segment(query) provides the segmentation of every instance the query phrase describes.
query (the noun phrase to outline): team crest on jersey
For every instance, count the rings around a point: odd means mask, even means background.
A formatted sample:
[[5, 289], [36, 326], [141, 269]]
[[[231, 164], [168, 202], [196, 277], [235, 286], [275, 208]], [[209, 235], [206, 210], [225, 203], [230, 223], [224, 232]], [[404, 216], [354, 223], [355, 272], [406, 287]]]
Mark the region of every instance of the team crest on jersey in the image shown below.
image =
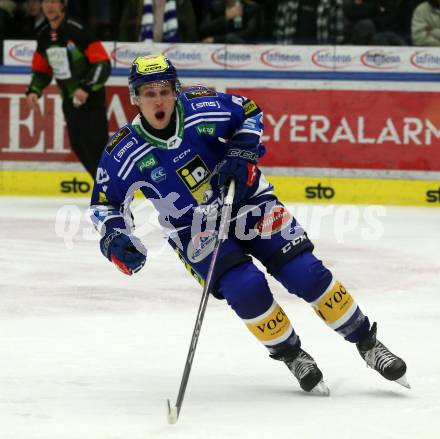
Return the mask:
[[109, 154], [110, 155], [113, 150], [117, 145], [117, 144], [130, 134], [130, 130], [128, 127], [124, 127], [124, 128], [115, 134], [111, 140], [110, 140], [105, 149], [108, 155]]
[[200, 89], [198, 90], [193, 90], [189, 92], [184, 93], [185, 97], [189, 100], [196, 99], [196, 98], [213, 97], [217, 97], [218, 95], [214, 90], [208, 89]]
[[192, 159], [176, 171], [196, 201], [200, 204], [207, 201], [205, 193], [209, 192], [211, 189], [209, 182], [211, 174], [208, 168], [198, 154]]

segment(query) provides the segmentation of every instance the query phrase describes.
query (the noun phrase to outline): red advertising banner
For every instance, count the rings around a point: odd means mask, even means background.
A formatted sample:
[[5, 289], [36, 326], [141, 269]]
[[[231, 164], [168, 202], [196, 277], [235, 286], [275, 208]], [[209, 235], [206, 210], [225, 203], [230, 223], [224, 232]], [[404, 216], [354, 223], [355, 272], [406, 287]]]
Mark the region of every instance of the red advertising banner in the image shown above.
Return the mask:
[[[11, 160], [18, 161], [73, 162], [77, 160], [70, 148], [62, 110], [62, 101], [56, 86], [51, 86], [46, 89], [44, 95], [39, 99], [40, 111], [31, 111], [27, 108], [25, 95], [26, 85], [16, 85], [0, 84], [0, 161], [6, 161]], [[106, 86], [107, 111], [110, 132], [113, 132], [135, 116], [135, 108], [129, 102], [128, 90], [126, 86]]]
[[[261, 163], [266, 166], [289, 167], [311, 167], [371, 169], [382, 170], [421, 170], [440, 171], [440, 116], [437, 93], [416, 91], [381, 91], [269, 89], [265, 88], [231, 88], [226, 91], [244, 95], [255, 100], [264, 111], [265, 134], [263, 139], [267, 147], [267, 153]], [[40, 100], [41, 112], [30, 112], [26, 105], [24, 84], [0, 84], [0, 161], [43, 161], [52, 162], [77, 161], [69, 147], [61, 106], [61, 99], [55, 86], [50, 86]], [[135, 108], [130, 103], [126, 86], [107, 85], [107, 113], [112, 133], [134, 116]]]
[[296, 90], [235, 88], [227, 90], [254, 99], [264, 111], [265, 134], [264, 141], [268, 151], [261, 163], [266, 166], [347, 168], [393, 170], [421, 170], [440, 171], [440, 113], [438, 109], [438, 93], [432, 92], [379, 91], [375, 90], [362, 91], [332, 90]]

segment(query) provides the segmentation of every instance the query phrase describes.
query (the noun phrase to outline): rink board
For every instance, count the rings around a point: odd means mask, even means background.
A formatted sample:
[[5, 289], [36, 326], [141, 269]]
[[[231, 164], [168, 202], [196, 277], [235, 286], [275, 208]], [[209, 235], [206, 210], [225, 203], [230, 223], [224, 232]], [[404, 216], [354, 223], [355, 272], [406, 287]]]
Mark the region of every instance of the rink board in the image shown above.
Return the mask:
[[[323, 204], [375, 204], [423, 206], [440, 207], [440, 182], [433, 180], [415, 180], [360, 178], [327, 178], [296, 176], [269, 176], [268, 180], [275, 185], [277, 195], [285, 202], [315, 202]], [[2, 171], [0, 175], [0, 194], [9, 196], [14, 195], [29, 196], [33, 195], [54, 196], [74, 196], [89, 197], [93, 183], [89, 175], [84, 172], [30, 171]]]
[[[386, 204], [440, 206], [440, 114], [438, 110], [438, 95], [440, 91], [440, 59], [434, 50], [414, 48], [326, 47], [287, 46], [281, 47], [235, 45], [226, 49], [217, 45], [158, 45], [147, 49], [166, 53], [177, 66], [184, 87], [201, 83], [218, 91], [240, 94], [254, 99], [263, 110], [264, 134], [262, 139], [267, 151], [260, 163], [284, 200], [327, 203], [381, 203]], [[0, 195], [57, 195], [90, 196], [91, 183], [70, 148], [61, 108], [62, 102], [55, 84], [49, 86], [40, 102], [40, 111], [29, 112], [24, 95], [29, 79], [29, 66], [34, 47], [32, 42], [11, 42], [4, 51], [8, 66], [0, 67]], [[127, 71], [131, 59], [147, 50], [143, 44], [108, 43], [106, 47], [112, 60], [113, 70], [106, 87], [108, 120], [110, 135], [135, 116], [136, 110], [130, 103], [127, 88]]]

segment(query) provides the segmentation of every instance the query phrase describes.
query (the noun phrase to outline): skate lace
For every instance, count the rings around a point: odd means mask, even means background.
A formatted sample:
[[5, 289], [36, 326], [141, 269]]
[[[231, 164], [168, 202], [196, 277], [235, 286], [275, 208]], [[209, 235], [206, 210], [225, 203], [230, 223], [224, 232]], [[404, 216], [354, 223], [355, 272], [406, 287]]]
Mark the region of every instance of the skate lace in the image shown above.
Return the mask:
[[383, 371], [395, 361], [397, 357], [392, 354], [384, 345], [377, 341], [373, 348], [366, 352], [365, 356], [365, 360], [367, 365], [375, 369], [379, 369]]
[[298, 380], [300, 380], [305, 377], [308, 373], [314, 369], [316, 365], [315, 361], [307, 356], [301, 352], [297, 359], [294, 360], [291, 366], [293, 366], [293, 372], [295, 376]]

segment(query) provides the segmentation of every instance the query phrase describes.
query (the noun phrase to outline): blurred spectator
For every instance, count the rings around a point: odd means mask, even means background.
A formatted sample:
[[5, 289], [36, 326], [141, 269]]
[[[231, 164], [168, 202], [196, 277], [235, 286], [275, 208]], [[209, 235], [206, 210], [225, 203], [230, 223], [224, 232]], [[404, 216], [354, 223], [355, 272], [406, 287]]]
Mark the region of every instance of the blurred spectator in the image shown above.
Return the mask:
[[273, 43], [274, 39], [273, 31], [275, 18], [275, 14], [277, 9], [277, 6], [280, 0], [253, 0], [260, 5], [261, 11], [261, 20], [262, 20], [258, 37], [258, 42], [265, 44], [269, 44]]
[[258, 4], [250, 0], [208, 0], [205, 3], [207, 10], [199, 30], [202, 42], [207, 43], [219, 43], [242, 44], [257, 43], [261, 25], [261, 9]]
[[25, 0], [18, 9], [14, 19], [15, 21], [15, 32], [14, 38], [19, 39], [35, 39], [38, 33], [44, 25], [45, 19], [41, 6], [41, 0]]
[[139, 40], [140, 22], [142, 14], [143, 4], [143, 0], [112, 0], [112, 14], [113, 20], [116, 25], [113, 32], [115, 40], [125, 42], [134, 42]]
[[89, 2], [89, 8], [88, 12], [89, 18], [89, 23], [90, 27], [95, 35], [99, 40], [113, 40], [114, 36], [112, 32], [112, 25], [111, 20], [112, 4], [114, 0], [96, 0]]
[[179, 33], [181, 37], [181, 41], [190, 43], [198, 41], [198, 21], [197, 21], [193, 3], [192, 0], [176, 0], [178, 24]]
[[193, 6], [194, 11], [196, 20], [196, 23], [201, 23], [203, 19], [205, 12], [204, 3], [205, 5], [205, 0], [191, 0], [191, 2]]
[[[113, 35], [115, 40], [129, 42], [139, 41], [140, 35], [141, 21], [144, 9], [144, 0], [112, 0], [112, 10], [113, 22], [116, 23]], [[177, 18], [177, 24], [178, 34], [175, 38], [182, 42], [197, 42], [197, 22], [192, 0], [175, 0], [175, 11]], [[155, 7], [156, 1], [150, 1], [149, 4], [153, 6], [153, 28], [155, 17]], [[165, 15], [167, 15], [169, 6], [165, 4]], [[163, 23], [164, 19], [158, 18]]]
[[351, 44], [358, 45], [405, 45], [404, 38], [393, 31], [397, 29], [396, 22], [397, 0], [349, 0], [345, 2], [345, 15], [348, 20], [351, 31], [351, 36], [347, 38]]
[[139, 41], [170, 42], [176, 42], [180, 40], [178, 29], [178, 25], [176, 7], [176, 0], [143, 0], [143, 6]]
[[344, 21], [343, 0], [281, 0], [278, 4], [275, 17], [274, 28], [274, 32], [275, 42], [279, 44], [341, 44], [344, 40], [344, 33], [345, 25]]
[[412, 19], [412, 38], [414, 45], [421, 46], [440, 46], [440, 0], [427, 0], [419, 5], [414, 11]]
[[89, 9], [88, 7], [90, 3], [94, 3], [86, 0], [69, 0], [67, 3], [67, 12], [69, 16], [79, 19], [84, 23], [88, 23], [89, 19]]
[[408, 45], [412, 44], [411, 31], [411, 26], [412, 18], [415, 8], [421, 3], [426, 0], [396, 0], [397, 4], [397, 12], [395, 20], [397, 27], [398, 33], [403, 36], [405, 40]]
[[0, 63], [4, 62], [3, 61], [3, 40], [7, 39], [12, 37], [13, 33], [13, 15], [16, 8], [16, 2], [9, 0], [0, 0]]

